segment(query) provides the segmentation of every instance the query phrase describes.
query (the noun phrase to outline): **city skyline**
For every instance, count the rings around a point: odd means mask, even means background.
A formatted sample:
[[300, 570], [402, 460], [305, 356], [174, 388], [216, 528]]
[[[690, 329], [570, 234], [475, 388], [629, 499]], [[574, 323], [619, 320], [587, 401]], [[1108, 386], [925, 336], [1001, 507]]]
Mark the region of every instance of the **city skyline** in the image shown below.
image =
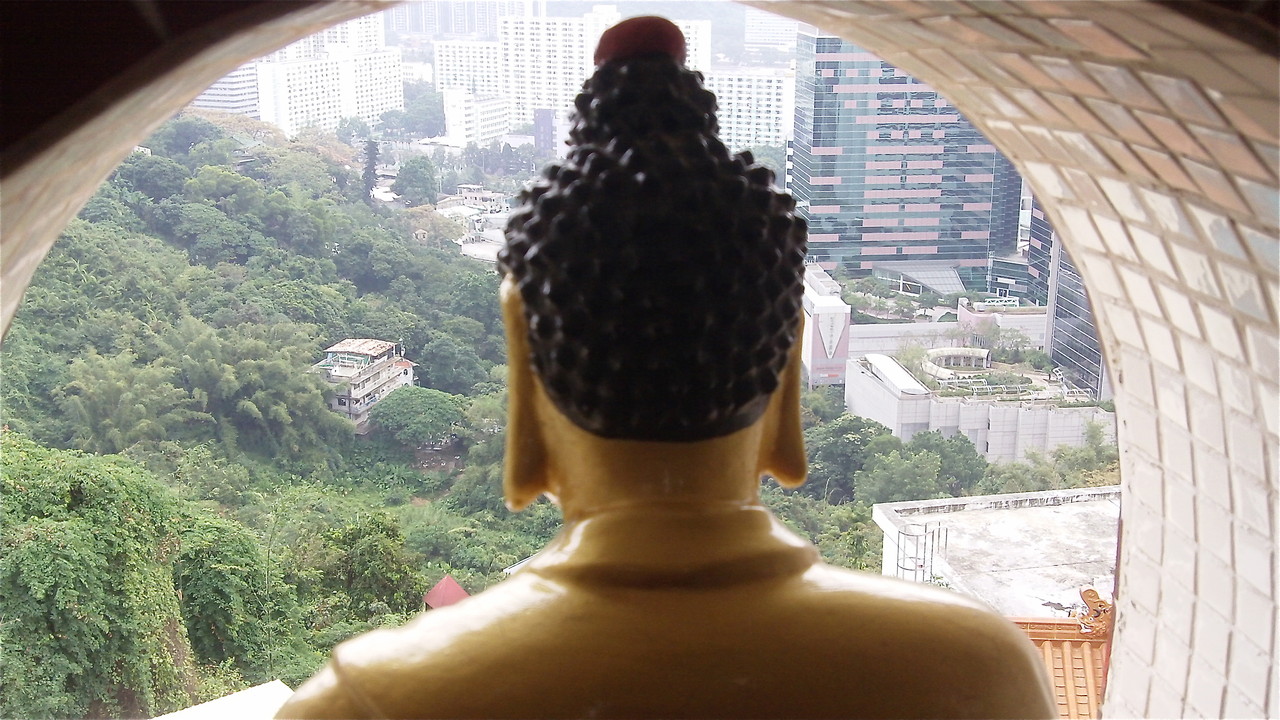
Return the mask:
[[[1046, 347], [1070, 379], [1098, 399], [1110, 396], [1089, 304], [1069, 258], [1058, 254], [1053, 229], [1012, 166], [937, 91], [871, 53], [792, 21], [771, 22], [768, 14], [747, 13], [742, 42], [785, 50], [784, 28], [796, 33], [791, 67], [714, 65], [709, 59], [715, 25], [707, 21], [676, 21], [689, 40], [691, 67], [704, 66], [706, 85], [718, 95], [721, 138], [733, 151], [756, 147], [790, 147], [784, 182], [810, 224], [810, 259], [826, 268], [887, 277], [901, 290], [947, 292], [982, 290], [1051, 306]], [[444, 99], [446, 135], [437, 139], [458, 147], [503, 142], [515, 128], [531, 124], [544, 152], [562, 148], [569, 107], [590, 67], [589, 52], [604, 29], [623, 18], [616, 5], [596, 5], [579, 17], [556, 17], [538, 2], [433, 3], [436, 16], [470, 17], [468, 28], [436, 29], [434, 80]], [[414, 4], [337, 26], [268, 55], [257, 65], [324, 58], [328, 48], [382, 51], [388, 29], [413, 30], [405, 24]], [[245, 101], [227, 92], [265, 74], [251, 63], [213, 86], [207, 96], [221, 89], [226, 104]], [[489, 30], [473, 25], [478, 16], [493, 19]]]

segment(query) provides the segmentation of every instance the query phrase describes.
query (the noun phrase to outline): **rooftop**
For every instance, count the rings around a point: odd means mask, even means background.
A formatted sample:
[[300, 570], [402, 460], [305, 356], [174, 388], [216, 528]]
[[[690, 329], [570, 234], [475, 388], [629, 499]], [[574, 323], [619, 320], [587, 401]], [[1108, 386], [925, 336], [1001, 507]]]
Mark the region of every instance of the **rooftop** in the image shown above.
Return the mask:
[[898, 272], [938, 293], [943, 294], [964, 293], [966, 289], [955, 268], [931, 262], [886, 262], [881, 265], [884, 269]]
[[1120, 498], [1119, 486], [878, 504], [874, 508], [875, 520], [886, 534], [917, 531], [922, 526], [940, 528], [933, 562], [933, 573], [957, 591], [984, 601], [1002, 615], [1020, 617], [1061, 617], [1080, 605], [1080, 588], [1090, 586], [1108, 594], [1114, 584]]
[[863, 357], [876, 375], [886, 382], [891, 384], [898, 392], [913, 395], [929, 395], [930, 391], [899, 363], [889, 356], [873, 353], [869, 353]]
[[345, 353], [375, 357], [395, 347], [395, 343], [387, 341], [375, 339], [359, 338], [361, 339], [345, 339], [326, 349], [326, 352], [337, 353]]

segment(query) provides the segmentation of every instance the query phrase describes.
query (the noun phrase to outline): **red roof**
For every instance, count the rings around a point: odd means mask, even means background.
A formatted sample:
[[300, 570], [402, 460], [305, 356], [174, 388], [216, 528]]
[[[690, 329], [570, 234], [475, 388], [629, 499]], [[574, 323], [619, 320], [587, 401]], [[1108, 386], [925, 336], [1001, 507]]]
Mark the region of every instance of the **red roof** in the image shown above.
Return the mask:
[[447, 573], [443, 578], [432, 587], [423, 597], [424, 603], [434, 609], [445, 607], [451, 605], [469, 597], [468, 593]]

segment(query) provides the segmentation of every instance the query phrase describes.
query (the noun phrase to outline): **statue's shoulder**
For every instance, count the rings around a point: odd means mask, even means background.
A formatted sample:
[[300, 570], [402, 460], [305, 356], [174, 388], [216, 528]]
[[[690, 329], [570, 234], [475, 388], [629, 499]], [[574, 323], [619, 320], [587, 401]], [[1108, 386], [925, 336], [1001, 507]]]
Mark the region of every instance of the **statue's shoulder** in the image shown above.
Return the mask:
[[465, 695], [475, 682], [456, 682], [473, 674], [482, 657], [501, 655], [504, 641], [513, 627], [538, 612], [530, 610], [536, 596], [527, 583], [509, 580], [462, 603], [422, 614], [403, 626], [370, 631], [337, 645], [324, 669], [300, 687], [277, 716], [283, 718], [457, 716], [456, 710], [437, 712], [433, 708], [465, 708], [469, 704]]
[[1049, 717], [1053, 714], [1042, 667], [1031, 643], [1015, 626], [979, 604], [952, 591], [818, 565], [788, 578], [692, 588], [571, 588], [523, 573], [465, 602], [425, 614], [399, 629], [374, 631], [338, 646], [328, 667], [301, 688], [281, 717], [500, 717], [608, 715], [653, 716], [698, 715], [785, 717], [800, 715], [883, 717]]
[[[817, 564], [797, 580], [794, 600], [787, 602], [795, 618], [789, 631], [801, 639], [796, 649], [817, 646], [842, 657], [838, 672], [863, 679], [871, 687], [896, 687], [896, 700], [882, 708], [882, 716], [917, 714], [957, 717], [1033, 717], [1054, 715], [1043, 661], [1023, 631], [983, 603], [948, 589]], [[829, 672], [835, 665], [815, 665], [816, 672]]]
[[[1024, 633], [1011, 622], [980, 601], [947, 589], [870, 573], [838, 568], [819, 563], [798, 579], [803, 604], [833, 621], [843, 618], [871, 633], [883, 632], [904, 640], [916, 638], [938, 641], [960, 640], [956, 646], [969, 652], [975, 647], [1005, 651], [1012, 647], [1020, 651], [1029, 644]], [[979, 644], [970, 641], [984, 639]]]

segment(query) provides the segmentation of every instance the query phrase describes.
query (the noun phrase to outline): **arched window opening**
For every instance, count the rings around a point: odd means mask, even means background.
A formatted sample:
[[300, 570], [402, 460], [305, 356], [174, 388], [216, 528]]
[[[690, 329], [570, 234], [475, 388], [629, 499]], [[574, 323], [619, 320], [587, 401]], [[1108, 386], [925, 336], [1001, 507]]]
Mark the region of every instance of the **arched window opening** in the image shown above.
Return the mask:
[[[812, 309], [806, 337], [814, 476], [811, 513], [856, 502], [861, 488], [891, 493], [936, 456], [934, 495], [1052, 487], [1064, 469], [958, 477], [1009, 443], [1009, 419], [920, 414], [883, 435], [842, 411], [880, 392], [951, 407], [1034, 405], [1041, 388], [1062, 387], [1069, 405], [1114, 402], [1120, 413], [1126, 532], [1108, 707], [1113, 714], [1274, 713], [1277, 700], [1256, 677], [1274, 667], [1274, 535], [1276, 366], [1275, 53], [1258, 52], [1257, 27], [1212, 35], [1195, 13], [1146, 2], [1152, 21], [1113, 7], [1025, 8], [1000, 16], [956, 4], [953, 15], [878, 3], [826, 3], [778, 7], [849, 39], [802, 32], [795, 73], [703, 71], [722, 99], [721, 124], [801, 195], [813, 229]], [[281, 129], [190, 109], [144, 141], [120, 125], [78, 168], [100, 176], [127, 146], [139, 145], [98, 191], [52, 181], [68, 170], [66, 154], [21, 162], [63, 142], [91, 142], [97, 117], [82, 114], [80, 130], [6, 142], [6, 323], [28, 271], [62, 222], [44, 191], [82, 208], [41, 270], [4, 345], [8, 477], [57, 478], [71, 458], [42, 445], [129, 456], [138, 466], [81, 464], [146, 497], [153, 516], [184, 527], [174, 569], [180, 600], [165, 616], [185, 622], [193, 664], [147, 698], [84, 706], [86, 712], [157, 710], [183, 704], [177, 685], [198, 677], [209, 697], [267, 677], [301, 679], [334, 641], [362, 629], [397, 621], [421, 604], [424, 573], [453, 578], [473, 593], [538, 547], [559, 521], [549, 505], [506, 519], [494, 489], [501, 448], [503, 383], [493, 278], [483, 267], [504, 202], [557, 134], [555, 110], [531, 106], [517, 125], [472, 68], [514, 63], [538, 33], [556, 33], [559, 50], [607, 18], [552, 29], [506, 19], [513, 41], [455, 37], [436, 44], [434, 88], [415, 80], [345, 95], [316, 91], [332, 81], [354, 85], [387, 74], [387, 53], [372, 48], [364, 65], [341, 63], [377, 44], [362, 21], [326, 30], [329, 50], [293, 44], [260, 66], [241, 64], [298, 33], [273, 13], [223, 26], [257, 38], [227, 50], [226, 75], [196, 103], [242, 109], [250, 77]], [[932, 569], [957, 552], [948, 535], [897, 528], [890, 544], [867, 510], [822, 549], [830, 560], [859, 566], [886, 558]], [[957, 328], [850, 359], [855, 314]], [[217, 583], [238, 587], [261, 610], [237, 621], [232, 637], [216, 636], [190, 618], [220, 611]], [[386, 369], [334, 376], [341, 342], [374, 339], [393, 345]], [[787, 56], [769, 19], [744, 11], [741, 54], [763, 63]], [[1084, 451], [1061, 457], [1082, 485], [1096, 485], [1109, 461], [1097, 427], [1081, 424]], [[171, 67], [192, 57], [180, 48], [118, 86], [122, 113]], [[379, 29], [400, 35], [403, 63], [425, 3], [389, 9]], [[572, 92], [576, 76], [561, 69], [521, 80], [522, 92]], [[953, 125], [968, 118], [963, 158], [939, 168], [920, 148], [964, 141]], [[152, 126], [181, 104], [158, 90], [133, 110]], [[337, 407], [383, 429], [364, 441], [348, 440]], [[505, 21], [462, 12], [447, 19], [456, 34]], [[449, 124], [452, 107], [462, 147], [417, 142]], [[1046, 306], [1043, 342], [1023, 329], [1036, 303]], [[840, 371], [857, 374], [859, 393], [823, 390]], [[1064, 432], [1059, 411], [1015, 423]], [[159, 643], [133, 659], [155, 665], [180, 645]], [[277, 97], [291, 83], [313, 99], [287, 108]], [[356, 11], [310, 9], [319, 27]], [[930, 349], [989, 349], [985, 360]], [[921, 260], [929, 255], [955, 263], [947, 274]], [[1154, 648], [1143, 643], [1157, 632], [1179, 641]], [[792, 111], [790, 141], [772, 133]], [[842, 196], [859, 169], [858, 203]], [[376, 106], [399, 90], [405, 108]], [[967, 183], [990, 186], [987, 199], [972, 197]], [[247, 571], [210, 575], [233, 560]], [[1216, 19], [1247, 20], [1234, 5]], [[139, 538], [111, 535], [132, 553]], [[1074, 618], [1098, 611], [1083, 597]], [[926, 393], [907, 393], [903, 372]], [[217, 545], [236, 558], [201, 554]], [[861, 57], [871, 47], [893, 62]]]

